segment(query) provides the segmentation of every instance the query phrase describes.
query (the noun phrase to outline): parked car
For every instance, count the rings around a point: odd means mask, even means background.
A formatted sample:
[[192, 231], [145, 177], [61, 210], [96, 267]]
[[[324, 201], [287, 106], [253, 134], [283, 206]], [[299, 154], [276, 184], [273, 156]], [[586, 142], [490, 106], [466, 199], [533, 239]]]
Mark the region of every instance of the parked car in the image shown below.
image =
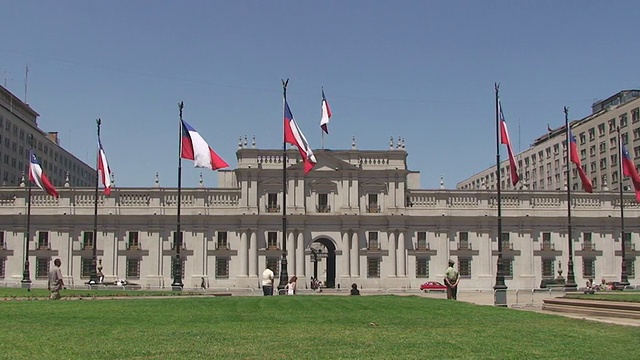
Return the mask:
[[420, 286], [420, 290], [424, 291], [425, 292], [432, 292], [430, 291], [441, 292], [446, 291], [446, 286], [439, 282], [435, 281], [429, 281], [424, 283]]

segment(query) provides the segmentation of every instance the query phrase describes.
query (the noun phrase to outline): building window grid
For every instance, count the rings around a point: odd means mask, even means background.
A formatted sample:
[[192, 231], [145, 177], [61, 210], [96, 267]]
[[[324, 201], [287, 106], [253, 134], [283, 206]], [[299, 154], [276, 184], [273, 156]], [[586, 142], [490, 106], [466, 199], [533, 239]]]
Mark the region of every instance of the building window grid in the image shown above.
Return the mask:
[[427, 258], [417, 258], [416, 261], [416, 277], [419, 278], [429, 278], [429, 259]]
[[[126, 278], [129, 279], [139, 279], [140, 277], [140, 267], [141, 259], [139, 258], [127, 258], [126, 263]], [[173, 274], [173, 260], [172, 262], [172, 276]]]
[[[140, 249], [139, 236], [139, 232], [137, 231], [130, 231], [128, 234], [128, 249], [131, 250], [136, 250]], [[175, 236], [176, 235], [174, 231], [174, 238]]]
[[368, 257], [367, 260], [367, 277], [370, 278], [380, 278], [380, 258], [376, 257]]
[[465, 278], [470, 278], [472, 274], [471, 271], [471, 259], [469, 258], [459, 258], [458, 261], [458, 266], [459, 276]]
[[542, 277], [545, 278], [553, 278], [554, 276], [554, 259], [542, 259]]
[[582, 261], [582, 276], [585, 278], [591, 278], [591, 279], [595, 277], [595, 259], [591, 258], [583, 258]]
[[50, 270], [49, 265], [50, 267], [50, 258], [48, 257], [39, 257], [37, 258], [36, 259], [36, 278], [39, 279], [48, 279], [48, 274]]
[[81, 259], [81, 278], [85, 279], [90, 277], [93, 267], [93, 259], [90, 257], [85, 257]]
[[217, 279], [228, 279], [229, 277], [229, 258], [227, 257], [216, 257], [216, 271], [215, 275]]

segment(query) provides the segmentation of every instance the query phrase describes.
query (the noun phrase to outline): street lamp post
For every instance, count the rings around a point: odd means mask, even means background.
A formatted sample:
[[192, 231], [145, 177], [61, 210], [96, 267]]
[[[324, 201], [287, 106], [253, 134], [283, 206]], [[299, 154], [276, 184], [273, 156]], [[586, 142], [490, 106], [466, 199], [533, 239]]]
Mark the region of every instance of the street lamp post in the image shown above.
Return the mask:
[[[31, 236], [30, 233], [30, 223], [31, 201], [31, 189], [32, 191], [31, 178], [30, 174], [31, 170], [29, 166], [29, 174], [27, 177], [27, 184], [28, 189], [27, 196], [27, 225], [25, 235], [24, 245], [25, 251], [25, 257], [24, 266], [23, 277], [21, 281], [22, 288], [30, 289], [31, 285], [30, 273], [29, 258], [29, 244]], [[32, 154], [33, 144], [33, 136], [31, 133], [28, 138], [29, 146], [30, 149], [29, 154], [30, 158]], [[29, 163], [32, 161], [29, 157]]]

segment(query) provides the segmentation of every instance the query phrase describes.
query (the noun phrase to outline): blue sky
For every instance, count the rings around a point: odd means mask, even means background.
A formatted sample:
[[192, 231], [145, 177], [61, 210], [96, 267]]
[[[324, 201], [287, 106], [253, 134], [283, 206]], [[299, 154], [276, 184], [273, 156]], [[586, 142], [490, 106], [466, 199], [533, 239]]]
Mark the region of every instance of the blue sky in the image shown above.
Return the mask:
[[[282, 148], [282, 78], [289, 78], [288, 98], [292, 112], [313, 148], [321, 148], [320, 117], [320, 90], [323, 85], [333, 113], [324, 148], [349, 149], [354, 135], [359, 149], [388, 149], [390, 136], [405, 138], [409, 168], [422, 172], [422, 188], [437, 188], [442, 174], [447, 188], [495, 163], [495, 127], [494, 82], [501, 82], [501, 98], [515, 152], [525, 149], [537, 137], [545, 133], [548, 122], [553, 128], [564, 124], [563, 106], [568, 106], [571, 120], [589, 115], [592, 101], [610, 96], [621, 89], [640, 88], [637, 72], [640, 55], [635, 29], [640, 3], [633, 1], [338, 1], [64, 1], [5, 2], [0, 17], [3, 30], [0, 70], [7, 88], [24, 100], [25, 66], [29, 66], [27, 101], [40, 115], [39, 126], [46, 131], [59, 131], [62, 146], [95, 167], [96, 118], [102, 118], [102, 141], [118, 186], [153, 186], [158, 171], [161, 186], [177, 186], [178, 102], [185, 102], [184, 117], [233, 168], [240, 135], [256, 136], [258, 148]], [[197, 186], [200, 171], [207, 186], [216, 186], [217, 175], [209, 170], [193, 169], [191, 161], [183, 161], [183, 186]]]

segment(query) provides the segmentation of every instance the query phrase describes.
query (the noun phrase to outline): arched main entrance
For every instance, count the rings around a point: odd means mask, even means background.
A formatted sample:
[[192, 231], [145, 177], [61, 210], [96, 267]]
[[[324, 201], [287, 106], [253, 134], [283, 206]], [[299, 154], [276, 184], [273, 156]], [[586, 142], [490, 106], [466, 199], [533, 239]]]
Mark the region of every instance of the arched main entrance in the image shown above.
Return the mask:
[[[335, 288], [336, 268], [336, 248], [332, 241], [326, 238], [318, 238], [311, 243], [309, 248], [310, 250], [310, 259], [313, 266], [313, 271], [312, 276], [321, 281], [326, 282], [326, 286], [329, 288]], [[319, 270], [319, 262], [324, 262], [324, 266], [321, 266], [321, 270]]]

